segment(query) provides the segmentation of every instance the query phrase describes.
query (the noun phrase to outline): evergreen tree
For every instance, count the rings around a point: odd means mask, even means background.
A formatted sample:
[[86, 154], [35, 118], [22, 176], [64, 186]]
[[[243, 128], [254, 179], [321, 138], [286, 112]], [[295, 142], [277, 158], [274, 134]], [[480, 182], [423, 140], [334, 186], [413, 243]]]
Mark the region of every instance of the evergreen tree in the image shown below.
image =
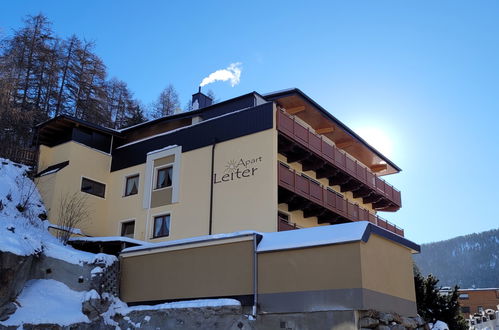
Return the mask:
[[440, 294], [437, 285], [439, 281], [438, 279], [430, 274], [425, 279], [415, 266], [414, 271], [415, 271], [414, 278], [418, 314], [428, 322], [435, 322], [438, 320], [446, 322], [450, 329], [461, 330], [466, 330], [467, 326], [460, 312], [460, 308], [458, 300], [458, 287], [454, 286], [452, 293], [447, 295]]

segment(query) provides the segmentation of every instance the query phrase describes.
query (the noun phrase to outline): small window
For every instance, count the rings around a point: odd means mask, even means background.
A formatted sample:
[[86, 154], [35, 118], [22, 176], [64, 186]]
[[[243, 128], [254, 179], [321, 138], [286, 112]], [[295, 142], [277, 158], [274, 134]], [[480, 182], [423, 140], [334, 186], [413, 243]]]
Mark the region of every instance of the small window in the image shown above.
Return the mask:
[[161, 168], [157, 170], [156, 187], [156, 189], [164, 188], [172, 186], [172, 167], [164, 167], [166, 168]]
[[135, 175], [133, 176], [127, 177], [126, 179], [125, 196], [127, 196], [134, 195], [138, 193], [139, 177], [139, 175]]
[[160, 216], [154, 217], [154, 227], [153, 238], [155, 238], [169, 236], [170, 226], [170, 215], [164, 215]]
[[468, 306], [461, 306], [461, 312], [464, 313], [470, 313], [470, 307]]
[[126, 221], [128, 222], [123, 222], [121, 228], [121, 236], [125, 237], [132, 238], [134, 237], [134, 233], [135, 221]]
[[82, 178], [81, 189], [81, 191], [90, 194], [100, 197], [104, 198], [105, 196], [105, 184], [100, 183], [86, 178]]
[[469, 299], [469, 294], [467, 293], [463, 293], [459, 295], [459, 299], [464, 300]]

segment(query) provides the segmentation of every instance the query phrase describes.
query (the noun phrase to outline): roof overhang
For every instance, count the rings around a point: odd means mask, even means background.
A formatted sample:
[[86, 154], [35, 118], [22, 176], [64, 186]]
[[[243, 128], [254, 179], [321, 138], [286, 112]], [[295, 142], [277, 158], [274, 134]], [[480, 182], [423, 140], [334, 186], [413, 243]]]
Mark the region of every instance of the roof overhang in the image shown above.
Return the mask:
[[401, 169], [380, 152], [370, 145], [363, 139], [329, 112], [300, 90], [301, 89], [294, 88], [263, 95], [267, 100], [272, 101], [285, 108], [288, 113], [296, 116], [304, 121], [309, 125], [318, 133], [323, 135], [333, 141], [337, 147], [344, 150], [368, 167], [374, 172], [379, 175], [386, 175], [400, 172]]

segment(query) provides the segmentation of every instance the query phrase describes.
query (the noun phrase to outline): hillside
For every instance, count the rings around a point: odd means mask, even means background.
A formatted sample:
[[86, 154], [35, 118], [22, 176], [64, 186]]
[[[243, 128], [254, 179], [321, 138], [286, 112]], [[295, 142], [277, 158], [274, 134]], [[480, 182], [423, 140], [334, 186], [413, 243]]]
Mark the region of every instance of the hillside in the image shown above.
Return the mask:
[[433, 274], [440, 280], [439, 284], [443, 286], [452, 286], [457, 284], [462, 288], [470, 288], [499, 287], [499, 229], [495, 229], [488, 231], [462, 236], [443, 241], [426, 244], [421, 245], [421, 254], [414, 256], [414, 260], [423, 275]]

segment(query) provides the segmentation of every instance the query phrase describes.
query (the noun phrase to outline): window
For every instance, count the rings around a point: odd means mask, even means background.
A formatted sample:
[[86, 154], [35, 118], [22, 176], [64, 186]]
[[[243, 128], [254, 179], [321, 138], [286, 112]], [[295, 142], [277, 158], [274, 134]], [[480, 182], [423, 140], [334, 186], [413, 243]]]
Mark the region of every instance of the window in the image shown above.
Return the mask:
[[105, 184], [100, 183], [86, 178], [82, 178], [81, 189], [81, 191], [90, 194], [100, 197], [104, 198], [105, 196]]
[[160, 216], [154, 217], [154, 227], [153, 238], [163, 237], [165, 236], [169, 236], [170, 226], [170, 215], [164, 215]]
[[459, 295], [459, 299], [463, 300], [468, 299], [469, 299], [469, 294], [467, 293], [462, 293]]
[[126, 196], [128, 196], [133, 195], [138, 193], [139, 177], [139, 175], [134, 175], [126, 178], [125, 195]]
[[156, 189], [158, 189], [172, 186], [172, 169], [174, 169], [170, 166], [171, 167], [166, 167], [158, 169], [157, 172], [156, 185]]
[[121, 226], [121, 236], [126, 237], [132, 238], [134, 237], [134, 233], [135, 221], [125, 221], [127, 222], [123, 222]]
[[468, 306], [461, 306], [461, 312], [464, 313], [470, 313], [470, 307]]

